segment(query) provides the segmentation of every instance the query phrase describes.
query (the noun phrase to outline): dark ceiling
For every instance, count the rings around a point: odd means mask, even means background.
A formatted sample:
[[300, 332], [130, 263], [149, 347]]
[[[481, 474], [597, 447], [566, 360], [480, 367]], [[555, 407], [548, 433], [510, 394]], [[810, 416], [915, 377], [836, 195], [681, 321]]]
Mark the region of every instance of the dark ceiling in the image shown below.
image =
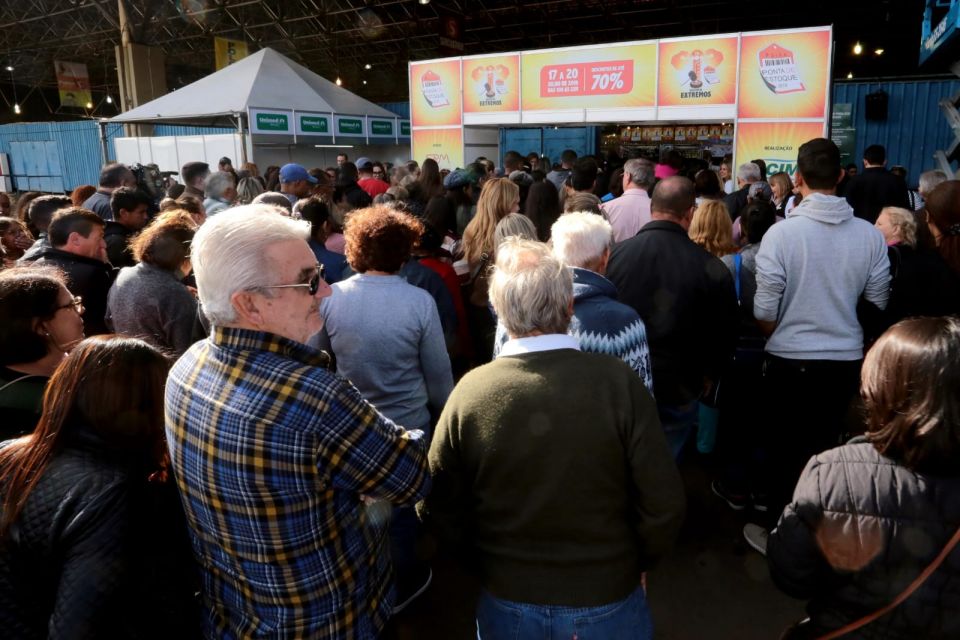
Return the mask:
[[[167, 84], [173, 90], [214, 71], [213, 36], [246, 40], [253, 49], [270, 46], [332, 80], [339, 74], [346, 88], [376, 103], [407, 100], [406, 62], [452, 54], [440, 49], [440, 17], [452, 15], [460, 18], [464, 55], [678, 36], [835, 24], [834, 78], [919, 75], [946, 71], [916, 68], [924, 0], [807, 0], [757, 4], [724, 0], [677, 1], [663, 0], [532, 0], [525, 2], [491, 0], [434, 0], [425, 6], [411, 0], [0, 0], [0, 100], [0, 122], [19, 120], [52, 120], [115, 115], [120, 105], [104, 100], [109, 93], [115, 100], [118, 90], [114, 46], [120, 43], [119, 2], [123, 2], [130, 20], [132, 41], [161, 48], [166, 56]], [[53, 60], [86, 63], [94, 92], [93, 111], [59, 108]], [[12, 114], [13, 95], [23, 106], [22, 116]], [[859, 57], [851, 51], [858, 40], [865, 47]]]

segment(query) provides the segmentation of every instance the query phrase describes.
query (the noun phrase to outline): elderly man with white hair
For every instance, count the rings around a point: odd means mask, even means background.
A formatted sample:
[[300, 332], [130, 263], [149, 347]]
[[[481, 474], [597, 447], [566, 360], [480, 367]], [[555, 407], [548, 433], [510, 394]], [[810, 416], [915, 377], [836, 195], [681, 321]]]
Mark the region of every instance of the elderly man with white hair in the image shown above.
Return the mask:
[[628, 365], [610, 356], [582, 352], [567, 331], [573, 304], [572, 272], [541, 243], [509, 237], [499, 248], [490, 282], [490, 299], [510, 338], [497, 359], [468, 373], [453, 391], [436, 427], [429, 457], [435, 488], [426, 501], [426, 515], [434, 520], [442, 538], [479, 565], [482, 587], [477, 613], [477, 638], [532, 637], [650, 638], [653, 630], [642, 584], [643, 574], [669, 548], [678, 532], [685, 509], [684, 489], [666, 442], [651, 395]]
[[737, 170], [736, 177], [737, 189], [724, 197], [724, 201], [732, 220], [736, 220], [739, 216], [742, 210], [747, 206], [750, 187], [753, 184], [761, 181], [762, 175], [760, 167], [755, 163], [749, 162], [740, 165]]
[[622, 184], [624, 190], [621, 196], [601, 205], [601, 210], [611, 225], [615, 242], [620, 242], [636, 235], [643, 226], [651, 220], [650, 198], [647, 191], [655, 182], [655, 165], [647, 159], [630, 159], [625, 163]]
[[205, 180], [204, 187], [205, 199], [203, 203], [208, 217], [212, 216], [225, 210], [231, 207], [237, 196], [236, 186], [232, 175], [225, 172], [219, 171], [210, 174]]
[[377, 638], [390, 615], [393, 596], [385, 523], [376, 521], [375, 500], [407, 505], [422, 499], [429, 486], [425, 440], [421, 431], [406, 431], [381, 415], [350, 383], [327, 369], [327, 356], [304, 343], [323, 326], [317, 306], [331, 291], [308, 244], [309, 224], [281, 216], [273, 208], [249, 204], [208, 219], [193, 239], [191, 254], [201, 306], [214, 328], [209, 338], [193, 345], [173, 366], [166, 385], [166, 432], [172, 461], [203, 580], [205, 637]]

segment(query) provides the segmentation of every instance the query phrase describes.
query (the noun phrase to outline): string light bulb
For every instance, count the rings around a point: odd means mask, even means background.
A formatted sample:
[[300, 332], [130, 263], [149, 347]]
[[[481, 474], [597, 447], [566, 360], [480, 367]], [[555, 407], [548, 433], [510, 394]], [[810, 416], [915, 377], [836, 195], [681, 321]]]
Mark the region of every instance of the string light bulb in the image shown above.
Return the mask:
[[863, 52], [863, 48], [860, 42], [858, 42], [854, 45], [853, 50], [854, 55], [859, 55]]
[[14, 113], [18, 115], [21, 114], [21, 109], [18, 103], [15, 103], [14, 106]]
[[109, 95], [107, 95], [105, 100], [108, 104], [112, 104], [113, 102], [113, 100], [111, 96]]
[[854, 77], [852, 72], [848, 72], [847, 76], [847, 79], [853, 79], [853, 77]]
[[343, 84], [341, 79], [338, 75], [334, 83], [338, 86], [343, 86], [341, 85]]
[[372, 69], [372, 65], [370, 63], [366, 63], [364, 67], [367, 71], [368, 70]]

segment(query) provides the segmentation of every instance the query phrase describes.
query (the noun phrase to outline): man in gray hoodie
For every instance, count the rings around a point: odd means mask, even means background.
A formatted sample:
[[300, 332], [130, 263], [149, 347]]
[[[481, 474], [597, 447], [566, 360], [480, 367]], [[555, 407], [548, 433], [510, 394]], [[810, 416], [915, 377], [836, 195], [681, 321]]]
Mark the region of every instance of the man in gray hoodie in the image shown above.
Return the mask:
[[[799, 148], [796, 181], [803, 201], [765, 234], [756, 259], [757, 290], [754, 301], [754, 316], [768, 337], [764, 373], [769, 461], [770, 465], [769, 506], [776, 515], [786, 504], [803, 467], [812, 455], [838, 445], [850, 401], [856, 396], [863, 353], [863, 333], [856, 314], [859, 297], [883, 309], [889, 297], [890, 268], [884, 238], [870, 223], [856, 217], [846, 200], [835, 195], [836, 186], [843, 175], [838, 147], [831, 141], [823, 138], [809, 141]], [[745, 531], [749, 541], [756, 549], [759, 540]]]

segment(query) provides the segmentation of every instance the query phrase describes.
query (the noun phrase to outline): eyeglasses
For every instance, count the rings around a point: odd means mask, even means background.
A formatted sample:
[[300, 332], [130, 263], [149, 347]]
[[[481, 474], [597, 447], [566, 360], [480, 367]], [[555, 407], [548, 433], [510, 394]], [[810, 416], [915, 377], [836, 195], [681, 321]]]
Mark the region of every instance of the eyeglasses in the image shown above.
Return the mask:
[[84, 314], [85, 308], [82, 303], [82, 298], [79, 296], [75, 296], [66, 304], [59, 306], [55, 308], [55, 312], [64, 309], [72, 307], [80, 315]]
[[317, 264], [315, 273], [308, 283], [291, 284], [281, 285], [269, 285], [257, 287], [255, 289], [271, 289], [294, 288], [307, 288], [309, 295], [314, 296], [319, 291], [320, 282], [325, 276], [325, 267], [321, 264]]

